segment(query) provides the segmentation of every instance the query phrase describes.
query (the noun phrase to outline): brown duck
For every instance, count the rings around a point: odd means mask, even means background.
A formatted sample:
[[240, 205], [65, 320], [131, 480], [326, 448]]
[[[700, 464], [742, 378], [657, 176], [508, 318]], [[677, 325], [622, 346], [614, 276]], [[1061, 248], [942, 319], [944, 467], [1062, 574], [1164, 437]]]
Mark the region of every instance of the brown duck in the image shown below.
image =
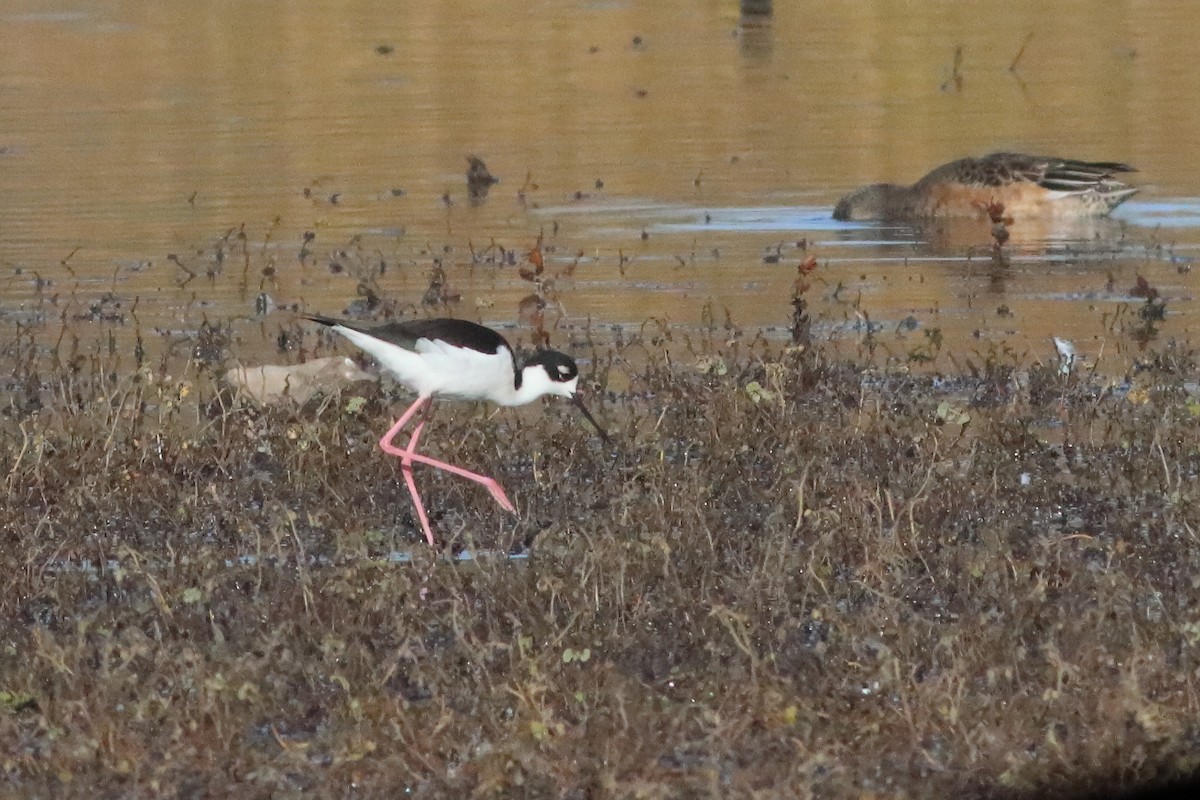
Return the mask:
[[1138, 191], [1113, 176], [1120, 173], [1136, 172], [1135, 168], [1119, 162], [1087, 162], [1078, 160], [1010, 153], [995, 153], [979, 158], [964, 158], [938, 167], [911, 186], [880, 183], [862, 187], [840, 200], [832, 214], [836, 220], [898, 220], [940, 217], [987, 218], [989, 205], [1003, 204], [1005, 214], [1014, 218], [1079, 218], [1105, 215]]

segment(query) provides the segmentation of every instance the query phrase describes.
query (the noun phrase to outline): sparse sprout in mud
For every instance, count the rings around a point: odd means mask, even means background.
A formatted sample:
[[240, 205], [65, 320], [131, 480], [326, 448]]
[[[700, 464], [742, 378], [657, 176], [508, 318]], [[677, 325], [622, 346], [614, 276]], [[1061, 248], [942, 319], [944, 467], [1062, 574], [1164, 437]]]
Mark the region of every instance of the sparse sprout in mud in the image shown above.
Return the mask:
[[[517, 200], [519, 204], [523, 206], [527, 204], [528, 192], [536, 191], [539, 187], [533, 180], [531, 172], [527, 172], [524, 182], [517, 192]], [[537, 208], [536, 202], [532, 207]]]
[[167, 253], [166, 260], [173, 263], [183, 271], [188, 276], [177, 284], [181, 288], [188, 285], [191, 281], [197, 277], [196, 271], [185, 265], [178, 255], [174, 253]]
[[1130, 294], [1135, 297], [1143, 298], [1149, 301], [1155, 300], [1159, 298], [1160, 294], [1158, 289], [1150, 284], [1145, 277], [1137, 274], [1135, 284], [1130, 290]]
[[1153, 322], [1164, 321], [1166, 317], [1165, 306], [1165, 301], [1161, 299], [1148, 300], [1139, 310], [1139, 316], [1148, 322]]
[[1074, 343], [1069, 340], [1056, 337], [1052, 339], [1058, 355], [1060, 364], [1059, 371], [1064, 376], [1070, 374], [1075, 365], [1077, 356]]
[[462, 294], [448, 285], [445, 272], [439, 263], [431, 269], [428, 287], [422, 297], [422, 305], [434, 307], [457, 303], [462, 299]]
[[301, 264], [305, 264], [312, 255], [312, 251], [309, 247], [316, 238], [316, 234], [311, 231], [305, 231], [302, 237], [302, 242], [301, 247], [298, 253], [298, 260]]
[[999, 254], [1000, 250], [1008, 241], [1011, 235], [1008, 229], [1013, 223], [1013, 217], [1007, 214], [1005, 204], [998, 201], [993, 201], [982, 207], [992, 225], [990, 232], [994, 243], [994, 253]]
[[971, 416], [966, 411], [949, 401], [943, 401], [937, 407], [935, 416], [938, 422], [951, 425], [956, 425], [964, 429], [971, 421]]
[[772, 403], [778, 399], [778, 394], [765, 388], [757, 381], [751, 381], [745, 387], [745, 392], [754, 404], [764, 403]]
[[729, 370], [727, 362], [719, 356], [711, 355], [703, 356], [696, 361], [695, 368], [702, 374], [710, 374], [718, 376], [723, 376], [727, 374]]
[[940, 86], [942, 91], [953, 91], [958, 93], [962, 92], [964, 84], [962, 69], [964, 57], [964, 45], [958, 45], [955, 49], [952, 65], [951, 73], [949, 79]]
[[569, 647], [563, 650], [562, 659], [563, 664], [577, 663], [582, 665], [590, 660], [592, 654], [590, 648], [584, 648], [580, 651]]
[[31, 693], [0, 690], [0, 710], [7, 714], [16, 714], [27, 711], [38, 711], [37, 696]]
[[1028, 46], [1034, 38], [1034, 32], [1030, 31], [1026, 36], [1008, 68], [1009, 72], [1015, 74], [1019, 64], [1025, 53]]
[[378, 287], [373, 278], [364, 280], [360, 280], [356, 286], [355, 292], [358, 299], [351, 304], [363, 309], [357, 316], [376, 311], [384, 302], [378, 292]]
[[468, 248], [471, 254], [472, 265], [483, 264], [510, 266], [516, 264], [516, 254], [514, 250], [508, 249], [496, 242], [493, 237], [487, 248], [477, 252], [473, 242], [468, 241]]
[[550, 335], [546, 327], [546, 310], [553, 306], [559, 308], [555, 286], [558, 275], [572, 275], [581, 253], [576, 253], [575, 260], [553, 276], [546, 276], [544, 237], [540, 234], [533, 247], [524, 255], [529, 266], [518, 268], [518, 274], [522, 279], [534, 285], [534, 291], [520, 300], [518, 304], [518, 316], [532, 328], [532, 343], [540, 347], [549, 347]]
[[127, 301], [109, 292], [105, 292], [99, 299], [89, 305], [86, 311], [72, 316], [75, 321], [105, 322], [122, 324], [126, 321], [124, 307]]
[[545, 299], [539, 294], [535, 293], [523, 297], [518, 303], [518, 315], [521, 320], [532, 326], [534, 333], [532, 342], [536, 345], [543, 346], [548, 343], [549, 335], [545, 328], [545, 310], [547, 305]]
[[1162, 297], [1158, 289], [1150, 284], [1143, 275], [1138, 275], [1134, 286], [1129, 291], [1132, 296], [1144, 298], [1145, 302], [1138, 310], [1139, 325], [1131, 331], [1131, 335], [1135, 342], [1143, 347], [1157, 337], [1158, 330], [1156, 324], [1166, 320], [1166, 299]]
[[793, 284], [792, 298], [791, 331], [791, 338], [793, 345], [807, 345], [811, 343], [811, 337], [812, 319], [808, 312], [808, 302], [805, 296], [811, 285], [811, 275], [815, 272], [818, 263], [814, 254], [808, 254], [797, 267], [797, 277]]
[[744, 15], [748, 17], [770, 16], [773, 12], [773, 0], [740, 0], [739, 5], [740, 12]]
[[526, 253], [526, 259], [530, 266], [518, 268], [518, 274], [522, 279], [531, 282], [538, 282], [541, 278], [545, 270], [545, 263], [542, 246], [542, 237], [539, 237], [532, 249]]
[[[926, 328], [923, 332], [923, 338], [921, 342], [910, 349], [905, 356], [910, 364], [929, 364], [935, 361], [940, 353], [944, 342], [944, 337], [940, 327]], [[905, 327], [911, 330], [918, 322], [913, 318], [909, 318], [912, 322], [906, 321]]]
[[492, 186], [500, 182], [500, 179], [492, 174], [483, 160], [475, 155], [467, 155], [468, 169], [466, 175], [468, 189], [468, 195], [473, 202], [482, 202], [487, 196]]

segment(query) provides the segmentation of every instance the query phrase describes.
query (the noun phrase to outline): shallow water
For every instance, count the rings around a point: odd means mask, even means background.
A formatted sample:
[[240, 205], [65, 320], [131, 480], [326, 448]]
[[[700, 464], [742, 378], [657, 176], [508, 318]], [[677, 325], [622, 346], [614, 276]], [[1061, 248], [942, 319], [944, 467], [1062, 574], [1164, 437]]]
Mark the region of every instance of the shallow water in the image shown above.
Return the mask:
[[[419, 3], [352, 2], [204, 4], [16, 0], [0, 11], [0, 325], [35, 324], [39, 342], [52, 347], [64, 326], [84, 342], [133, 336], [189, 352], [202, 325], [231, 321], [227, 355], [251, 362], [287, 359], [274, 351], [287, 314], [255, 315], [260, 291], [279, 304], [338, 314], [359, 296], [363, 282], [400, 308], [420, 303], [436, 264], [460, 300], [448, 313], [511, 326], [533, 285], [484, 254], [490, 244], [521, 255], [544, 234], [552, 323], [638, 326], [650, 318], [691, 326], [714, 320], [786, 337], [797, 264], [810, 253], [820, 261], [808, 294], [818, 336], [876, 349], [902, 359], [939, 338], [943, 352], [967, 355], [1001, 345], [1033, 358], [1054, 359], [1051, 335], [1072, 339], [1085, 356], [1118, 370], [1150, 340], [1193, 339], [1196, 302], [1190, 267], [1200, 240], [1200, 165], [1193, 146], [1199, 84], [1184, 31], [1200, 24], [1200, 7], [1164, 1], [1107, 9], [1017, 2], [967, 10], [951, 3], [882, 2], [818, 9], [781, 4], [770, 18], [741, 19], [733, 2]], [[853, 186], [878, 180], [911, 181], [943, 161], [1002, 148], [1134, 163], [1144, 191], [1101, 225], [1015, 231], [1002, 260], [991, 257], [986, 227], [924, 229], [833, 222], [832, 204]], [[468, 153], [481, 155], [501, 181], [482, 204], [468, 201], [464, 176]], [[1166, 319], [1147, 326], [1139, 317], [1138, 275], [1166, 297]], [[309, 259], [299, 261], [305, 232], [314, 234]]]

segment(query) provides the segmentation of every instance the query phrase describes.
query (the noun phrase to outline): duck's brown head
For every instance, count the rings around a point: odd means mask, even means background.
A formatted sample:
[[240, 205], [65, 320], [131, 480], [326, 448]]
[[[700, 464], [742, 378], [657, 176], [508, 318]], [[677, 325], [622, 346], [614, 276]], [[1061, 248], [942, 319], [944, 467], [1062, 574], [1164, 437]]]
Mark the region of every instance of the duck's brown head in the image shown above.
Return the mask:
[[910, 188], [886, 183], [877, 183], [860, 188], [841, 199], [834, 208], [833, 219], [841, 221], [860, 221], [898, 219], [912, 215]]

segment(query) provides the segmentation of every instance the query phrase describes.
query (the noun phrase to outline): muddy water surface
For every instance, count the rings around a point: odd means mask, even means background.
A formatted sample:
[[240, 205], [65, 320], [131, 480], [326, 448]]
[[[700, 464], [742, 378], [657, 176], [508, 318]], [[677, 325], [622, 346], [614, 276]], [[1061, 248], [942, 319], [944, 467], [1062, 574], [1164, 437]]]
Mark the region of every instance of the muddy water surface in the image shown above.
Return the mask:
[[[797, 264], [811, 253], [820, 261], [808, 293], [818, 335], [903, 359], [940, 341], [941, 352], [965, 356], [994, 346], [1052, 359], [1051, 335], [1073, 339], [1082, 352], [1118, 370], [1149, 341], [1194, 338], [1196, 301], [1191, 266], [1200, 237], [1200, 161], [1195, 151], [1200, 81], [1184, 31], [1200, 26], [1200, 7], [1174, 2], [1045, 5], [1024, 1], [968, 9], [954, 3], [873, 2], [819, 9], [783, 2], [769, 18], [742, 19], [734, 2], [464, 2], [162, 3], [14, 1], [0, 10], [0, 326], [32, 325], [38, 341], [51, 347], [65, 327], [83, 342], [134, 338], [188, 353], [205, 323], [229, 325], [228, 355], [250, 362], [288, 360], [274, 350], [285, 312], [256, 313], [256, 298], [336, 314], [367, 292], [401, 307], [419, 305], [438, 267], [457, 315], [512, 326], [532, 286], [512, 264], [542, 236], [547, 262], [541, 289], [559, 325], [639, 325], [652, 318], [689, 326], [716, 319], [786, 337]], [[1102, 224], [1068, 228], [1017, 226], [1001, 259], [992, 255], [986, 226], [931, 229], [836, 223], [829, 216], [838, 197], [862, 182], [913, 180], [942, 161], [1000, 148], [1135, 163], [1144, 191]], [[467, 198], [465, 155], [478, 153], [501, 180], [481, 204]], [[1140, 275], [1166, 299], [1166, 318], [1146, 326], [1134, 288]]]

